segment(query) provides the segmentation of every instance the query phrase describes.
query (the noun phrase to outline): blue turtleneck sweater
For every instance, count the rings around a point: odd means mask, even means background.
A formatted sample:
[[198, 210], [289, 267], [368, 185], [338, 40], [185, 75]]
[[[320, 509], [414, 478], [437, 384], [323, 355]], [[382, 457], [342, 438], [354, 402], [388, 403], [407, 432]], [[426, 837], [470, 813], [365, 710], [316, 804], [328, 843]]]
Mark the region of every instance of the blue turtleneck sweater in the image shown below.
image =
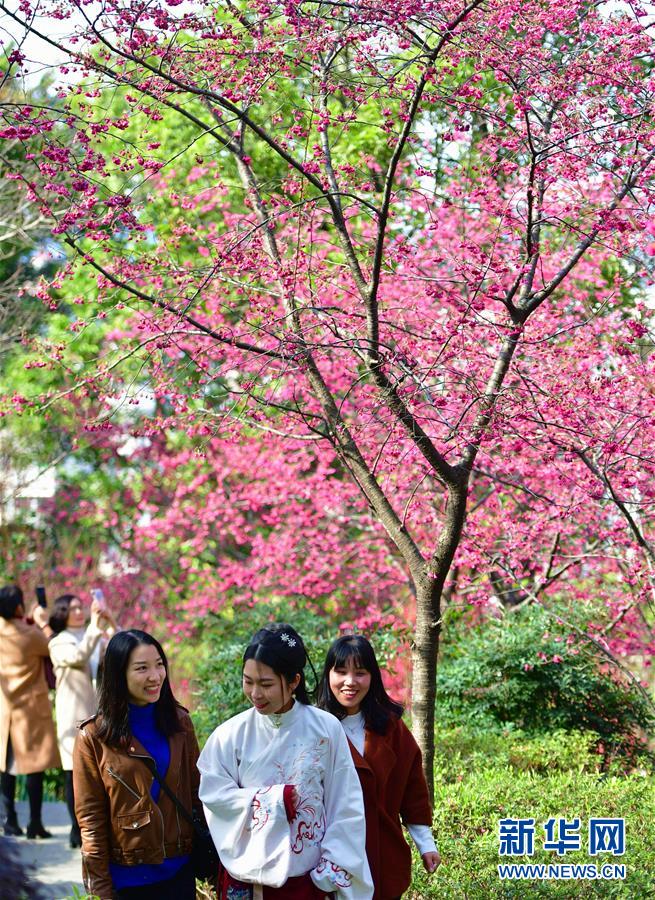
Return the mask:
[[[131, 733], [154, 759], [160, 778], [165, 778], [170, 762], [170, 750], [168, 738], [158, 729], [155, 718], [155, 704], [140, 706], [129, 704], [129, 719]], [[110, 874], [114, 887], [118, 890], [129, 887], [143, 886], [172, 878], [190, 858], [186, 855], [166, 859], [159, 865], [147, 864], [128, 866], [110, 863]], [[157, 804], [161, 790], [159, 783], [153, 779], [151, 794], [153, 801]], [[135, 759], [135, 765], [140, 764]]]

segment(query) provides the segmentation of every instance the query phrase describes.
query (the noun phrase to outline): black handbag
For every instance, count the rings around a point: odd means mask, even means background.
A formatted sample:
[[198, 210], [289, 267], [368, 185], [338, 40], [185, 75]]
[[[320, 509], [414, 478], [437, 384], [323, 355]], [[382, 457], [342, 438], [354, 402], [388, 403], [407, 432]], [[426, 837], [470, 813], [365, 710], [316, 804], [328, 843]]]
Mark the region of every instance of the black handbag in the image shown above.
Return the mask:
[[173, 802], [180, 813], [192, 826], [194, 831], [193, 846], [191, 856], [191, 863], [196, 879], [215, 883], [218, 877], [219, 865], [219, 858], [210, 833], [203, 816], [195, 809], [190, 813], [182, 804], [176, 795], [166, 784], [159, 774], [153, 760], [144, 758], [144, 761], [162, 789]]

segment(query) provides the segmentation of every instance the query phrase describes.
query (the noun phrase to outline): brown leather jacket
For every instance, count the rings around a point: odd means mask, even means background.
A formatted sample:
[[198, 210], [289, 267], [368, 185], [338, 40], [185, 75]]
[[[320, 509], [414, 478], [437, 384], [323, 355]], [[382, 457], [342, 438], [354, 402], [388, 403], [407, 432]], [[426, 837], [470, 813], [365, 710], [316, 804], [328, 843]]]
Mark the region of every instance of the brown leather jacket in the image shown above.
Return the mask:
[[[155, 804], [150, 793], [153, 777], [143, 757], [152, 759], [142, 745], [134, 738], [125, 749], [112, 748], [101, 742], [96, 736], [94, 717], [81, 724], [74, 748], [73, 765], [75, 808], [82, 835], [82, 861], [84, 885], [90, 895], [96, 895], [103, 900], [112, 900], [114, 894], [109, 869], [109, 862], [125, 865], [160, 864], [165, 858], [189, 854], [192, 847], [193, 829], [164, 792], [160, 791], [159, 802]], [[179, 709], [179, 717], [183, 730], [169, 737], [170, 761], [165, 782], [189, 812], [194, 806], [202, 815], [202, 807], [198, 798], [199, 774], [196, 766], [199, 750], [191, 719], [185, 710]]]

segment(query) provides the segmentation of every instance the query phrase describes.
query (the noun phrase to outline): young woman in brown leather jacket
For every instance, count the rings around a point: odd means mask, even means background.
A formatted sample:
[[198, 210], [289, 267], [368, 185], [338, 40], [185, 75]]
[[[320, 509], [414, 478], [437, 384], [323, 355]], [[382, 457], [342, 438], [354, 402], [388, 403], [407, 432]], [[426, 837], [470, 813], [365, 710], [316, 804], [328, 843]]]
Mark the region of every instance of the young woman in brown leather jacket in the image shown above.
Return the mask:
[[195, 878], [189, 861], [194, 831], [152, 775], [153, 762], [161, 777], [188, 811], [203, 809], [198, 799], [199, 774], [196, 765], [199, 749], [189, 714], [175, 700], [169, 683], [167, 659], [158, 641], [144, 631], [132, 630], [119, 632], [109, 641], [99, 682], [98, 714], [80, 726], [73, 757], [75, 809], [81, 832], [84, 883], [88, 893], [104, 900], [195, 900]]

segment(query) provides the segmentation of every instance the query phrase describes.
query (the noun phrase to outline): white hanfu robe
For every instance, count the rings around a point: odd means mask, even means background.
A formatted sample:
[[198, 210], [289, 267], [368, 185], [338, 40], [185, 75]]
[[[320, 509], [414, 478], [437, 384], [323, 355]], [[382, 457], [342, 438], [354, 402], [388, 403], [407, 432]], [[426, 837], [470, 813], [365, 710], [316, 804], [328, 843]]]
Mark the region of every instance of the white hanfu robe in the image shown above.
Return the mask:
[[[310, 873], [315, 886], [326, 893], [335, 892], [337, 900], [371, 900], [374, 891], [365, 848], [366, 833], [362, 792], [345, 735], [338, 720], [330, 714], [296, 701], [290, 711], [267, 717], [253, 708], [221, 724], [210, 737], [197, 762], [201, 775], [199, 795], [205, 809], [208, 825], [223, 865], [234, 879], [255, 885], [281, 887], [290, 878]], [[283, 795], [285, 785], [295, 785], [299, 797], [294, 821], [288, 822]]]

